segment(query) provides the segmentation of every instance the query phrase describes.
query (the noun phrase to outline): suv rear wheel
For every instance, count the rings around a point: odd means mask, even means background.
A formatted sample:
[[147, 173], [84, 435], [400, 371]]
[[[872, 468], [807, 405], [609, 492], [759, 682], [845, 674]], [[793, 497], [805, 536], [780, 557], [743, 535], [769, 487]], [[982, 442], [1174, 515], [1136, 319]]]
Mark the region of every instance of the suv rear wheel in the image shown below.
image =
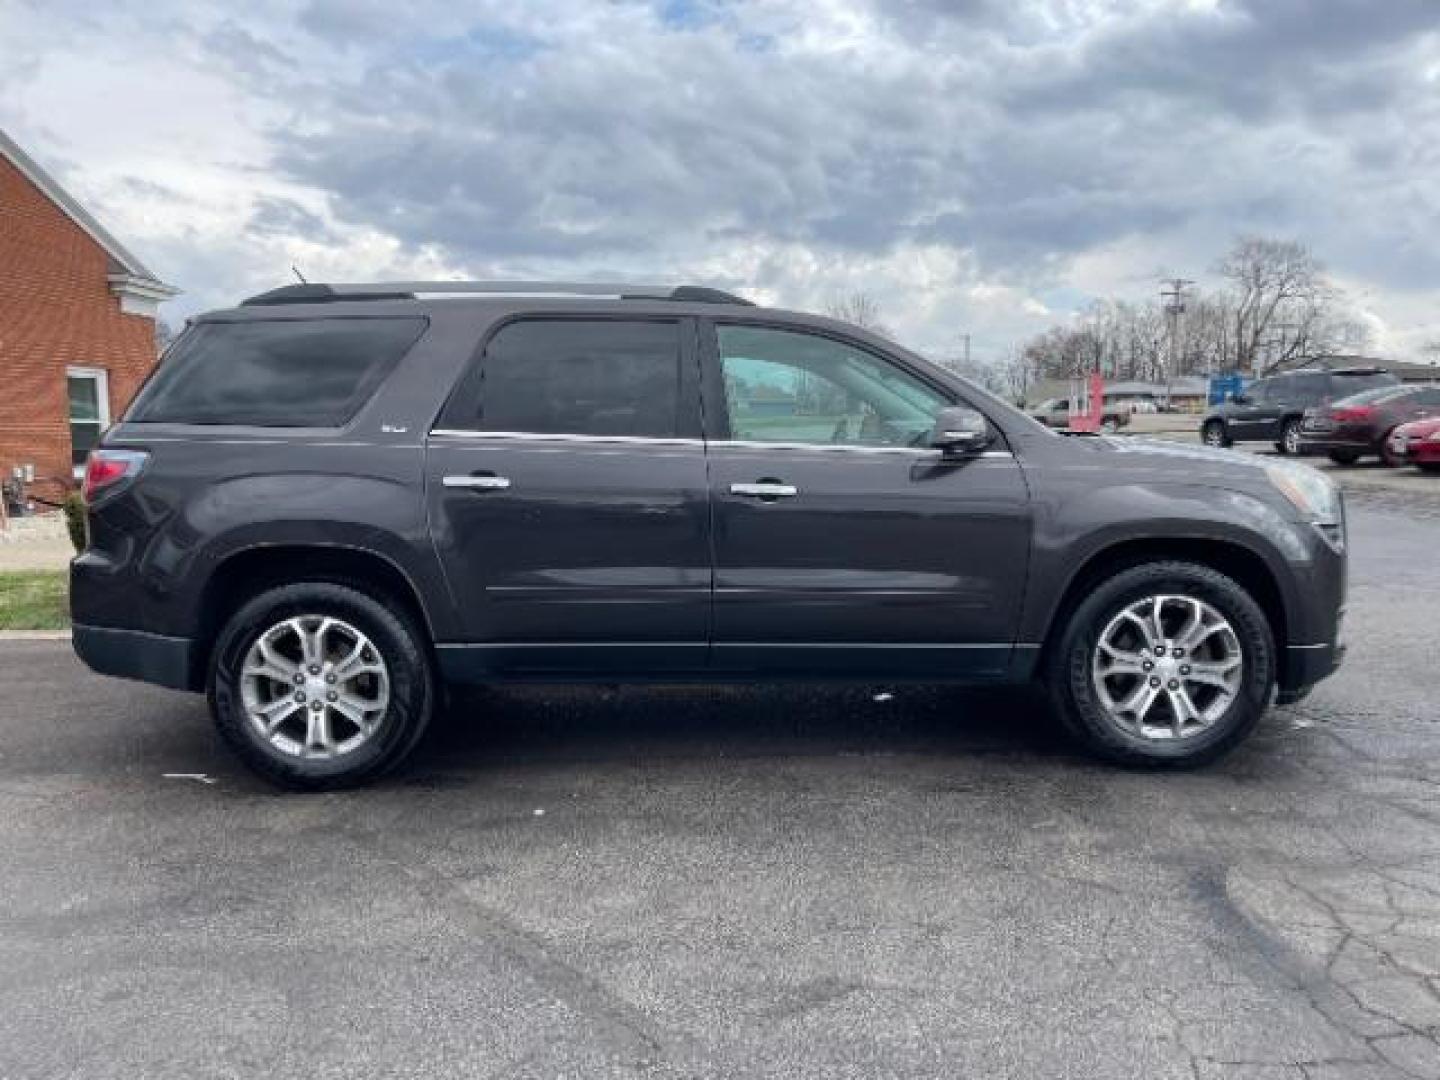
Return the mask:
[[1274, 643], [1266, 617], [1251, 596], [1232, 579], [1208, 567], [1178, 560], [1142, 564], [1122, 571], [1092, 590], [1069, 619], [1048, 674], [1048, 688], [1068, 729], [1093, 752], [1117, 763], [1152, 766], [1194, 766], [1217, 759], [1246, 737], [1264, 712], [1275, 677]]
[[309, 581], [268, 590], [242, 606], [227, 622], [216, 645], [208, 689], [212, 713], [221, 736], [250, 767], [281, 786], [316, 791], [365, 783], [397, 765], [411, 752], [425, 731], [435, 705], [434, 677], [424, 639], [410, 619], [350, 585]]

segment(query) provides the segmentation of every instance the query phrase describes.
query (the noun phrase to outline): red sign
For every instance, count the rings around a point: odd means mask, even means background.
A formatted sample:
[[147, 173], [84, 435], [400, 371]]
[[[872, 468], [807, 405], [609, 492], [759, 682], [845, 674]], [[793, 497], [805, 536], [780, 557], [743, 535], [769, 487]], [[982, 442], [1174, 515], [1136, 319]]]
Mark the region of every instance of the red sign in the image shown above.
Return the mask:
[[1100, 429], [1103, 411], [1103, 380], [1099, 374], [1091, 374], [1084, 384], [1084, 392], [1075, 393], [1074, 406], [1071, 412], [1068, 425], [1071, 430], [1086, 432], [1094, 432]]

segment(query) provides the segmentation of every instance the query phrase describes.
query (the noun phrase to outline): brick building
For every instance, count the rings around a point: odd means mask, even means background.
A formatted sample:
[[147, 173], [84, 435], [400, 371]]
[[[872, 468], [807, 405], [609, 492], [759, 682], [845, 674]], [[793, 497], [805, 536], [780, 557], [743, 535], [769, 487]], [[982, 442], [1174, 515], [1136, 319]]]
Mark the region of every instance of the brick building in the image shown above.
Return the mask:
[[16, 468], [34, 469], [30, 493], [51, 500], [63, 494], [88, 449], [111, 419], [121, 413], [156, 362], [155, 323], [157, 304], [179, 291], [160, 281], [4, 133], [0, 130], [0, 474], [9, 479]]

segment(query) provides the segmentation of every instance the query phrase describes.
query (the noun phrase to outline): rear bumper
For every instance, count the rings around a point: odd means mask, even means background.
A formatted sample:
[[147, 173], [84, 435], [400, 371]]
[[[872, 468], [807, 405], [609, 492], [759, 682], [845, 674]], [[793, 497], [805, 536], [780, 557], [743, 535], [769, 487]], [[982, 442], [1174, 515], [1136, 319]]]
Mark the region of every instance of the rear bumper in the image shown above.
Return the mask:
[[1340, 432], [1310, 434], [1302, 431], [1300, 445], [1302, 454], [1324, 454], [1334, 451], [1343, 452], [1376, 453], [1380, 450], [1377, 441], [1368, 435], [1350, 435]]
[[142, 681], [181, 690], [197, 690], [191, 679], [193, 643], [190, 639], [166, 636], [141, 631], [76, 624], [71, 631], [74, 651], [87, 666], [100, 674]]

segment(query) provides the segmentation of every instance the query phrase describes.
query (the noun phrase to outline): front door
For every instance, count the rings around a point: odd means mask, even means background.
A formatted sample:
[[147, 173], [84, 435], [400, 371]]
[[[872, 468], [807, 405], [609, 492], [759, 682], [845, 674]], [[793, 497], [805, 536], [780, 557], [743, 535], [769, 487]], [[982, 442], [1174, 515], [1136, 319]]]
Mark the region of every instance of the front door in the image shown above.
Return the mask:
[[427, 446], [427, 492], [432, 536], [464, 625], [465, 641], [441, 643], [441, 661], [450, 677], [482, 679], [494, 675], [703, 670], [707, 659], [710, 597], [709, 511], [704, 450], [699, 429], [694, 323], [683, 319], [545, 318], [511, 321], [496, 331], [457, 388]]
[[1002, 442], [982, 456], [951, 462], [927, 445], [936, 412], [954, 398], [899, 361], [840, 338], [770, 326], [721, 322], [705, 332], [707, 415], [718, 414], [719, 428], [709, 446], [711, 490], [715, 517], [715, 665], [719, 669], [804, 675], [841, 672], [861, 677], [911, 674], [973, 678], [1004, 675], [1013, 651], [1029, 553], [1030, 511], [1023, 472]]
[[1289, 376], [1278, 376], [1256, 382], [1248, 391], [1244, 402], [1237, 405], [1228, 422], [1232, 438], [1239, 440], [1273, 439], [1278, 437], [1279, 421], [1283, 399], [1287, 392]]

